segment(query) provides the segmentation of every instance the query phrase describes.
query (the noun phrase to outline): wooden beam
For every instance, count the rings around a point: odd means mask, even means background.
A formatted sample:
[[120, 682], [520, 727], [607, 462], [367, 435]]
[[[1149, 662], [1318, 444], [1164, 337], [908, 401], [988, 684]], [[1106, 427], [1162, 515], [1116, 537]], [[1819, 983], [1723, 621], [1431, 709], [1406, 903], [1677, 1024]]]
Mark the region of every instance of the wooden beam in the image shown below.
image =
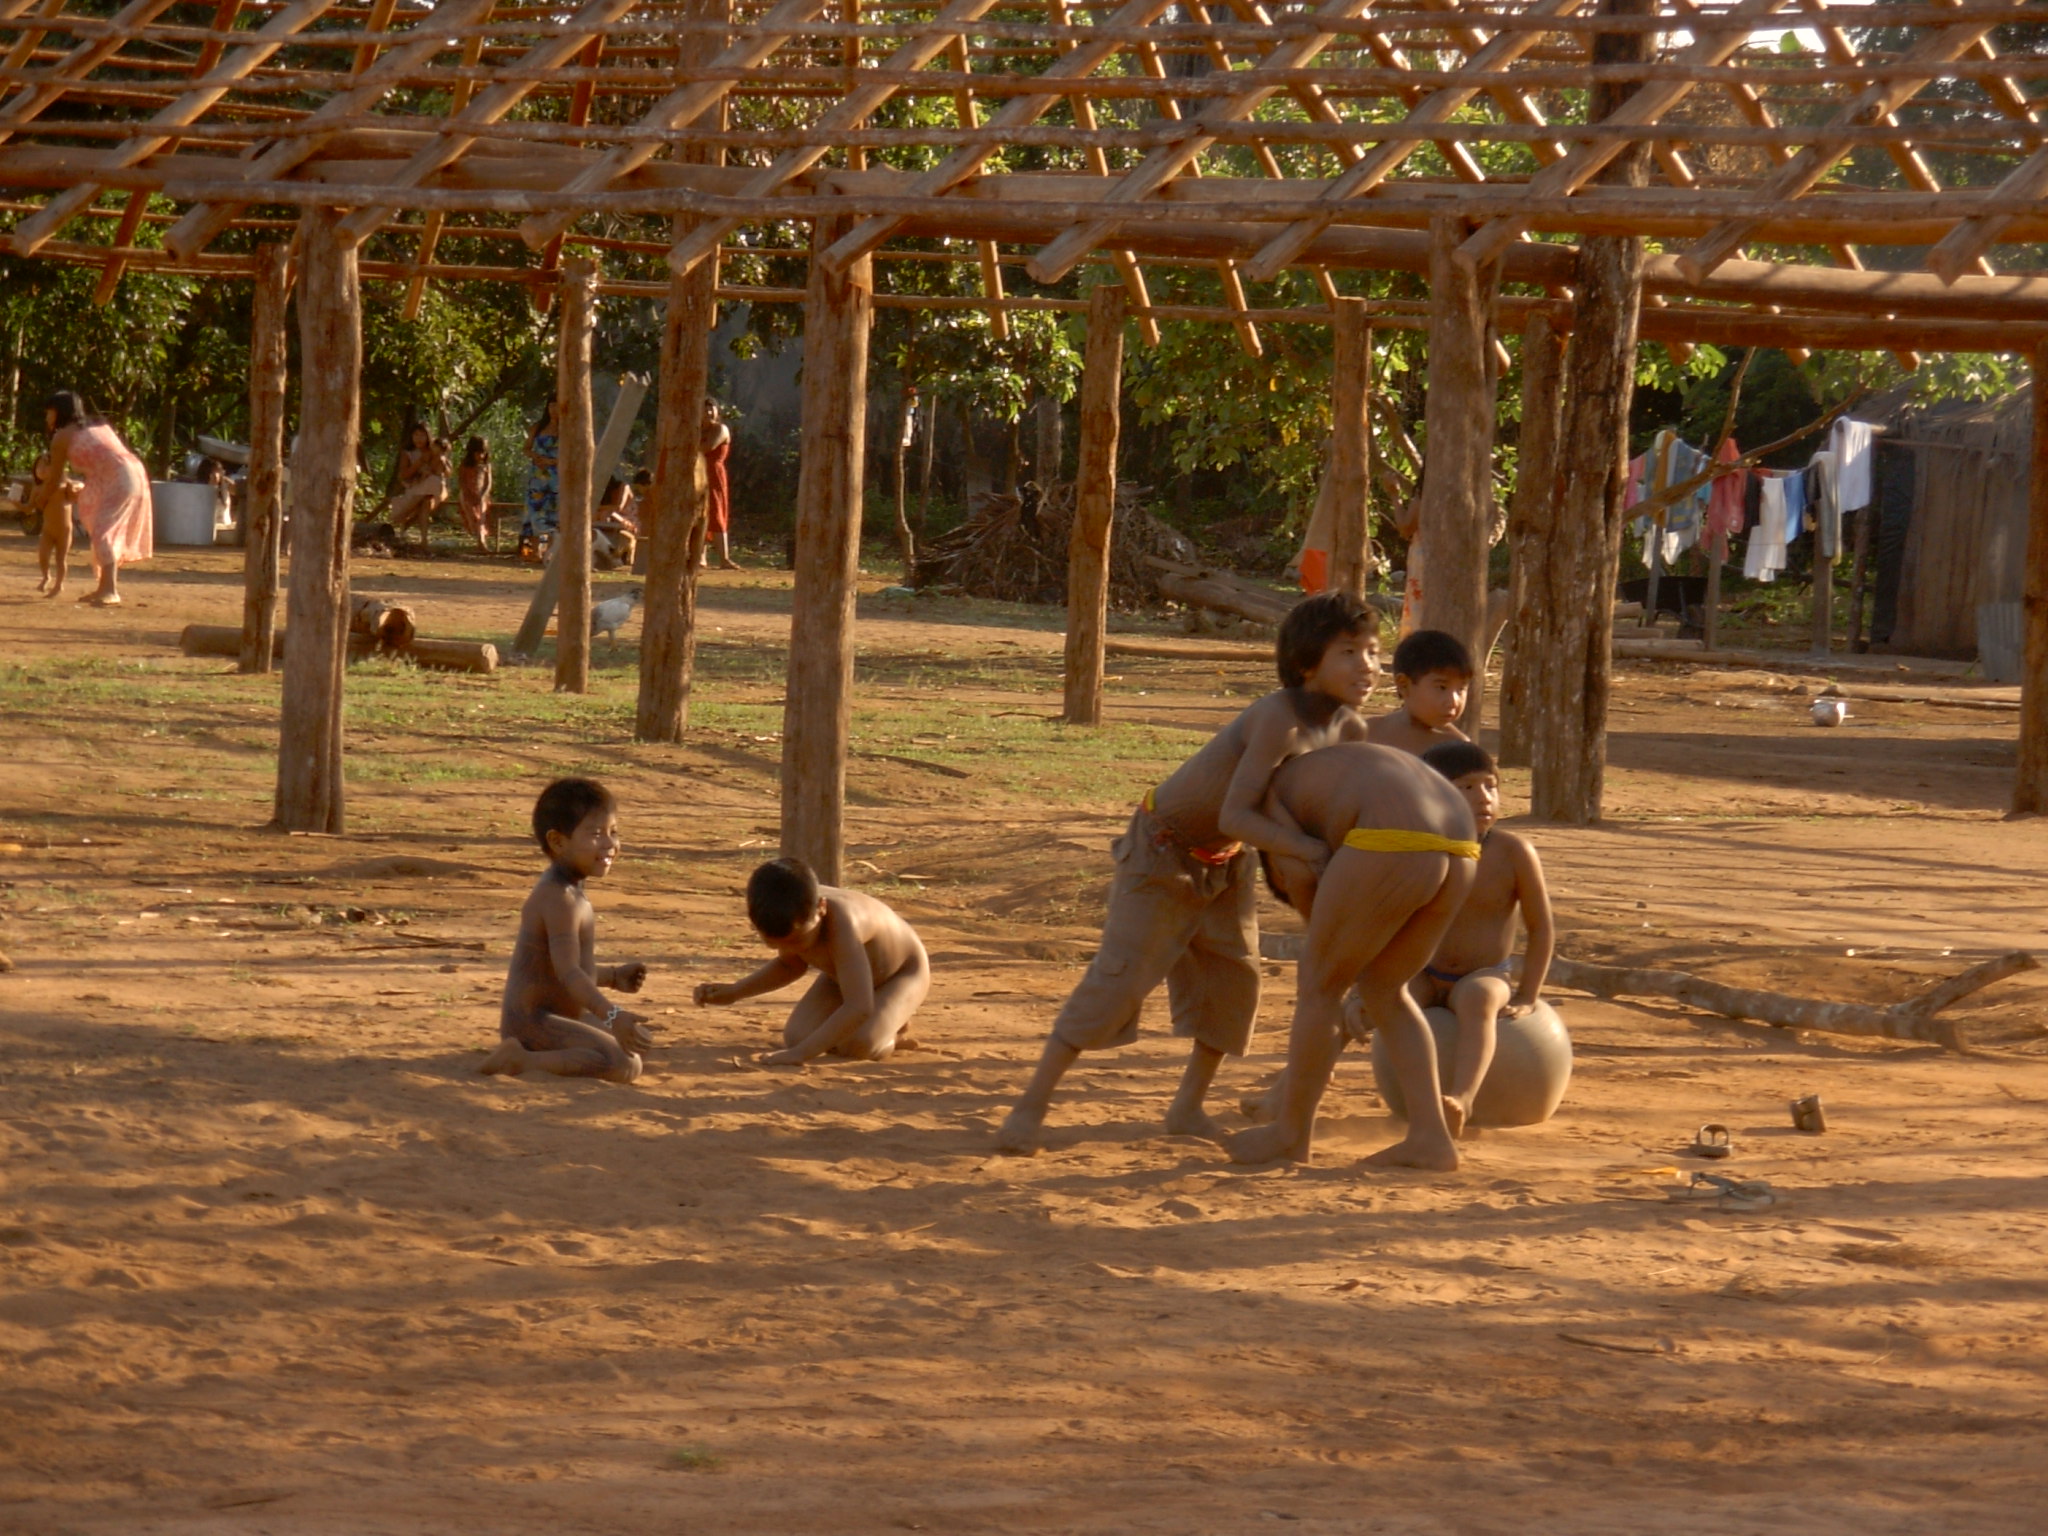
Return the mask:
[[[1298, 221], [1270, 240], [1244, 267], [1245, 275], [1255, 281], [1271, 281], [1283, 267], [1296, 261], [1335, 217], [1335, 205], [1364, 196], [1380, 184], [1429, 138], [1426, 134], [1389, 140], [1327, 185], [1317, 198], [1318, 212]], [[1470, 61], [1474, 71], [1498, 72], [1543, 41], [1541, 32], [1501, 31]], [[1420, 128], [1452, 118], [1481, 90], [1458, 87], [1435, 90], [1402, 120], [1402, 129]], [[1528, 14], [1539, 16], [1565, 15], [1579, 8], [1583, 0], [1532, 0]], [[1784, 0], [1747, 0], [1753, 4], [1780, 3]]]
[[[639, 120], [645, 125], [666, 129], [682, 128], [698, 119], [730, 95], [740, 76], [766, 62], [800, 28], [823, 12], [828, 0], [781, 0], [759, 20], [760, 31], [747, 29], [706, 66], [709, 73], [729, 75], [686, 84], [661, 99]], [[571, 179], [568, 189], [576, 193], [600, 192], [654, 158], [662, 146], [652, 141], [617, 145]], [[538, 250], [559, 237], [576, 221], [576, 212], [537, 213], [523, 221], [518, 230], [530, 248]]]
[[291, 465], [292, 545], [288, 615], [295, 642], [284, 658], [275, 823], [281, 830], [341, 833], [346, 829], [343, 759], [343, 696], [349, 616], [349, 538], [358, 449], [362, 347], [355, 246], [338, 235], [334, 211], [313, 209], [304, 214], [298, 247], [302, 425]]
[[[1744, 0], [1713, 20], [1721, 25], [1701, 21], [1693, 26], [1695, 40], [1679, 54], [1677, 63], [1692, 66], [1718, 66], [1748, 45], [1754, 25], [1787, 4], [1789, 0]], [[1527, 184], [1531, 193], [1543, 196], [1569, 196], [1595, 179], [1607, 166], [1630, 149], [1629, 139], [1599, 139], [1580, 143], [1565, 158], [1538, 171]], [[1623, 106], [1602, 118], [1605, 122], [1649, 129], [1696, 87], [1692, 81], [1681, 79], [1655, 82], [1634, 91]], [[1526, 225], [1525, 219], [1510, 217], [1490, 221], [1466, 241], [1459, 254], [1459, 263], [1472, 266], [1498, 258]]]
[[819, 258], [844, 227], [821, 218], [813, 230], [814, 252], [805, 307], [795, 578], [782, 763], [782, 853], [806, 861], [826, 884], [839, 882], [844, 864], [843, 805], [854, 665], [854, 614], [862, 515], [869, 337], [872, 308], [872, 267], [865, 256], [839, 272]]
[[[1768, 199], [1792, 201], [1813, 188], [1850, 147], [1826, 136], [1799, 151], [1765, 183], [1761, 194]], [[1996, 26], [1996, 20], [1974, 20], [1969, 7], [1958, 7], [1956, 22], [1920, 36], [1904, 56], [1907, 63], [1937, 66], [1961, 56]], [[1931, 67], [1926, 78], [1871, 84], [1835, 112], [1828, 126], [1860, 126], [1884, 118], [1919, 92], [1941, 72]], [[1756, 232], [1760, 219], [1734, 219], [1723, 223], [1679, 255], [1679, 266], [1688, 278], [1696, 281], [1736, 252]]]
[[[910, 185], [914, 196], [944, 195], [974, 175], [1000, 145], [996, 142], [951, 153], [939, 166], [916, 177]], [[829, 267], [843, 270], [881, 245], [895, 229], [898, 220], [884, 216], [863, 220], [820, 255]], [[1121, 48], [1117, 42], [1090, 41], [1057, 60], [1038, 79], [1057, 86], [1084, 78]], [[988, 125], [998, 133], [1030, 125], [1062, 98], [1063, 92], [1057, 89], [1013, 97]], [[1171, 5], [1171, 0], [1129, 0], [1108, 20], [1111, 27], [1136, 28], [1147, 26]]]
[[1508, 510], [1507, 533], [1510, 555], [1509, 610], [1499, 706], [1497, 760], [1504, 766], [1529, 767], [1540, 648], [1549, 621], [1538, 605], [1539, 574], [1556, 527], [1564, 362], [1567, 337], [1548, 311], [1538, 310], [1528, 318], [1521, 339], [1521, 416], [1516, 456], [1516, 478]]
[[2025, 547], [2024, 606], [2025, 625], [2018, 763], [2012, 802], [2014, 814], [2048, 814], [2048, 343], [2036, 347], [2032, 360], [2028, 535]]
[[1432, 227], [1431, 298], [1425, 426], [1426, 460], [1419, 500], [1417, 544], [1422, 585], [1421, 626], [1454, 634], [1474, 654], [1476, 668], [1461, 727], [1475, 737], [1483, 712], [1488, 556], [1495, 509], [1491, 475], [1495, 409], [1489, 319], [1499, 269], [1490, 263], [1476, 271], [1460, 268], [1453, 256], [1470, 229], [1461, 219], [1443, 218]]
[[281, 493], [287, 382], [287, 307], [290, 281], [288, 248], [278, 243], [258, 247], [251, 327], [250, 396], [250, 448], [244, 492], [243, 524], [245, 536], [244, 607], [239, 671], [258, 674], [271, 672], [281, 565], [282, 527]]
[[[329, 98], [306, 119], [314, 125], [325, 124], [373, 110], [403, 78], [447, 47], [455, 30], [487, 17], [496, 0], [442, 0], [426, 20], [406, 35], [407, 41], [388, 50], [364, 71], [355, 87]], [[195, 205], [164, 234], [163, 247], [181, 256], [191, 256], [204, 249], [233, 219], [245, 202]], [[279, 140], [245, 166], [251, 182], [285, 178], [319, 152], [323, 143], [316, 132]]]
[[[635, 736], [643, 742], [680, 742], [687, 728], [694, 659], [697, 568], [705, 545], [707, 480], [701, 448], [712, 329], [716, 325], [715, 262], [670, 273], [662, 334], [654, 485], [642, 526], [642, 543], [647, 553], [644, 609]], [[688, 237], [680, 219], [676, 231], [680, 243]]]
[[110, 20], [110, 33], [75, 46], [46, 71], [36, 72], [32, 82], [0, 105], [0, 144], [30, 124], [48, 107], [64, 97], [71, 86], [80, 81], [119, 51], [126, 43], [130, 32], [144, 27], [176, 0], [133, 0]]
[[562, 264], [557, 381], [558, 421], [559, 521], [554, 562], [562, 574], [557, 619], [555, 687], [558, 692], [587, 693], [589, 680], [594, 429], [590, 374], [596, 303], [596, 266], [589, 258], [575, 257]]
[[1090, 290], [1079, 412], [1079, 443], [1075, 487], [1075, 508], [1069, 543], [1063, 718], [1068, 724], [1093, 726], [1101, 724], [1110, 551], [1114, 525], [1126, 295], [1120, 287], [1102, 284]]
[[1341, 296], [1335, 303], [1332, 340], [1332, 439], [1329, 469], [1332, 520], [1328, 586], [1363, 597], [1370, 572], [1369, 466], [1370, 448], [1371, 318], [1366, 300]]

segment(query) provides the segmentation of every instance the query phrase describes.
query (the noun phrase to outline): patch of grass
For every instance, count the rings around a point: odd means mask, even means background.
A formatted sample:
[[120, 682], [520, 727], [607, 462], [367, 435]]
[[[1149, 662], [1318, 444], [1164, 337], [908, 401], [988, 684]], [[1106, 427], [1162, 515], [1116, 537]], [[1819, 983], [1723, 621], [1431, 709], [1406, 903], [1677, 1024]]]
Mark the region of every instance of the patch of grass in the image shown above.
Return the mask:
[[670, 1452], [666, 1462], [672, 1469], [695, 1472], [712, 1472], [721, 1470], [724, 1464], [722, 1459], [705, 1447], [693, 1444], [680, 1447]]

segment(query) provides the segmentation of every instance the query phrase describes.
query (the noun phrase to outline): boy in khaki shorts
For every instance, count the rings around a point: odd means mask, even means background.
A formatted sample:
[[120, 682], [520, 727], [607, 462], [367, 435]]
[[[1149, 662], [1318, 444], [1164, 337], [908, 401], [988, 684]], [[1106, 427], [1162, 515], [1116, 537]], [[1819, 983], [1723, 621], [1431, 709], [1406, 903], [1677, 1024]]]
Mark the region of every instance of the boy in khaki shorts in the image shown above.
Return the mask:
[[998, 1133], [998, 1150], [1022, 1156], [1036, 1151], [1042, 1122], [1060, 1080], [1084, 1052], [1133, 1043], [1143, 1002], [1163, 979], [1167, 984], [1175, 1034], [1193, 1038], [1190, 1059], [1165, 1121], [1168, 1133], [1214, 1137], [1220, 1134], [1202, 1104], [1223, 1057], [1247, 1050], [1259, 1003], [1255, 860], [1247, 845], [1321, 866], [1330, 856], [1325, 844], [1262, 809], [1274, 770], [1291, 758], [1340, 741], [1363, 740], [1365, 725], [1357, 711], [1377, 678], [1377, 618], [1354, 595], [1332, 590], [1298, 603], [1282, 624], [1275, 648], [1281, 688], [1252, 704], [1161, 785], [1147, 794], [1112, 851], [1117, 864], [1100, 949], [1055, 1021], [1034, 1077]]

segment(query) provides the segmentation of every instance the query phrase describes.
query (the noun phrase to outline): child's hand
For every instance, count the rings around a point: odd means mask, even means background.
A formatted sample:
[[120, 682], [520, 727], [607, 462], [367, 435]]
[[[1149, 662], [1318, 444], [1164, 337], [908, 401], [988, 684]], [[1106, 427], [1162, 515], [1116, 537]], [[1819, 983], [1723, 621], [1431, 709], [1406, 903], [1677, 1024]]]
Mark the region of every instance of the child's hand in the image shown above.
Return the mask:
[[654, 1045], [654, 1036], [647, 1024], [647, 1016], [621, 1011], [611, 1024], [611, 1030], [621, 1047], [629, 1051], [644, 1052]]
[[1512, 1000], [1500, 1010], [1498, 1017], [1503, 1020], [1519, 1018], [1531, 1012], [1536, 1004], [1530, 1001]]
[[755, 1059], [759, 1065], [768, 1067], [779, 1066], [801, 1066], [805, 1059], [794, 1049], [786, 1048], [781, 1050], [759, 1054]]
[[727, 1006], [734, 1001], [732, 994], [734, 989], [726, 985], [713, 983], [702, 983], [694, 991], [694, 1001], [699, 1006]]
[[613, 967], [612, 989], [630, 994], [639, 992], [649, 971], [647, 965], [641, 962], [619, 963]]

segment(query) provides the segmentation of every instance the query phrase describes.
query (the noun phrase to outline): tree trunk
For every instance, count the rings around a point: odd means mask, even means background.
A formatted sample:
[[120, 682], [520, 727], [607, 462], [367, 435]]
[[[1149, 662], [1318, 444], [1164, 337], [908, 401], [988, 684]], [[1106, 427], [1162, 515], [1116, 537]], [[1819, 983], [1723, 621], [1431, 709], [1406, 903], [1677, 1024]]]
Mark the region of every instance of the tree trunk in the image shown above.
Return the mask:
[[553, 561], [561, 576], [557, 610], [556, 691], [588, 692], [590, 643], [593, 416], [590, 372], [596, 298], [596, 265], [584, 257], [563, 262], [560, 289], [557, 397], [560, 402], [558, 462], [559, 476], [559, 523]]
[[2036, 348], [2033, 357], [2029, 524], [2024, 582], [2025, 623], [2018, 767], [2013, 800], [2014, 813], [2048, 813], [2048, 343]]
[[292, 472], [293, 553], [289, 579], [289, 620], [295, 640], [284, 658], [275, 823], [280, 829], [341, 833], [346, 822], [342, 758], [343, 692], [349, 622], [349, 533], [357, 466], [362, 348], [356, 247], [339, 235], [339, 212], [308, 208], [299, 231], [302, 430]]
[[1831, 653], [1832, 641], [1833, 574], [1836, 561], [1835, 556], [1819, 554], [1817, 547], [1813, 562], [1811, 616], [1812, 621], [1811, 652], [1816, 657], [1826, 657]]
[[864, 256], [838, 277], [816, 256], [847, 230], [842, 221], [819, 218], [813, 227], [813, 257], [804, 308], [800, 475], [797, 502], [795, 578], [782, 764], [782, 853], [808, 862], [824, 883], [838, 882], [845, 854], [842, 821], [854, 656], [854, 614], [862, 516], [868, 352], [873, 301], [871, 260]]
[[281, 488], [287, 380], [287, 308], [289, 289], [289, 251], [285, 245], [267, 244], [258, 249], [251, 330], [250, 395], [250, 450], [244, 491], [245, 597], [239, 672], [259, 675], [271, 671], [281, 564]]
[[916, 568], [916, 541], [908, 517], [907, 461], [917, 424], [917, 397], [913, 390], [906, 389], [903, 393], [897, 426], [894, 459], [895, 516], [903, 565], [903, 582], [908, 585], [914, 581]]
[[1090, 291], [1080, 404], [1080, 425], [1074, 515], [1070, 538], [1064, 670], [1065, 678], [1064, 720], [1071, 725], [1101, 724], [1110, 541], [1113, 535], [1122, 357], [1127, 302], [1121, 285], [1100, 284]]
[[922, 443], [918, 514], [915, 531], [918, 537], [924, 537], [928, 529], [936, 445], [941, 417], [938, 397], [934, 395], [926, 408], [922, 426]]
[[1475, 671], [1461, 726], [1475, 737], [1483, 714], [1488, 559], [1494, 518], [1491, 473], [1495, 407], [1488, 320], [1500, 270], [1495, 262], [1470, 272], [1453, 258], [1471, 229], [1462, 219], [1443, 217], [1431, 221], [1431, 297], [1425, 425], [1427, 445], [1418, 516], [1422, 600], [1420, 626], [1453, 634], [1473, 652]]
[[1546, 621], [1537, 604], [1532, 573], [1543, 564], [1543, 551], [1555, 535], [1557, 479], [1562, 392], [1560, 386], [1567, 340], [1546, 312], [1532, 314], [1522, 337], [1521, 419], [1517, 457], [1517, 478], [1509, 510], [1507, 535], [1510, 549], [1510, 602], [1499, 709], [1498, 761], [1505, 766], [1527, 767], [1530, 762], [1535, 677]]
[[[1611, 683], [1613, 602], [1620, 552], [1637, 332], [1641, 305], [1643, 252], [1640, 237], [1589, 236], [1582, 239], [1575, 265], [1572, 338], [1566, 358], [1555, 535], [1542, 550], [1541, 575], [1531, 594], [1547, 626], [1535, 656], [1536, 684], [1532, 700], [1532, 813], [1540, 818], [1583, 825], [1598, 820], [1602, 810], [1607, 707]], [[1656, 38], [1645, 33], [1595, 33], [1593, 63], [1635, 63], [1649, 59]], [[1637, 144], [1602, 172], [1606, 182], [1639, 187], [1645, 179], [1648, 147]], [[1602, 84], [1593, 90], [1590, 106], [1594, 120], [1610, 115], [1635, 88]], [[1600, 0], [1603, 12], [1620, 15], [1649, 15], [1655, 0]]]
[[[701, 448], [711, 337], [716, 318], [717, 262], [706, 260], [681, 277], [670, 273], [661, 347], [654, 480], [643, 525], [646, 573], [635, 735], [641, 741], [679, 743], [687, 726], [694, 660], [697, 573], [705, 536], [707, 481]], [[677, 242], [686, 236], [693, 220], [678, 218], [673, 232]]]
[[1063, 416], [1061, 402], [1052, 394], [1042, 394], [1034, 404], [1035, 446], [1033, 458], [1033, 476], [1041, 489], [1048, 488], [1060, 480], [1063, 464]]
[[1367, 302], [1358, 298], [1339, 298], [1333, 325], [1332, 395], [1333, 425], [1328, 475], [1333, 512], [1327, 582], [1329, 588], [1363, 596], [1369, 572], [1368, 472], [1371, 334]]

